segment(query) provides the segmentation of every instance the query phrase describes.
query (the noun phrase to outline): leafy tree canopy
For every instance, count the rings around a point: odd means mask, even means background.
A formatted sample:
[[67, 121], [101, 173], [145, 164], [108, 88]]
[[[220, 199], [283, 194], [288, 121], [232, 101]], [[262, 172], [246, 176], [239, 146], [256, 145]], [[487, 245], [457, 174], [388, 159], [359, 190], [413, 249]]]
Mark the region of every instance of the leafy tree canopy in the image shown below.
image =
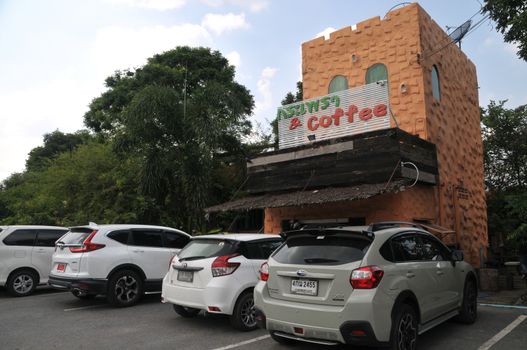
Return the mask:
[[[286, 105], [302, 101], [303, 99], [303, 84], [301, 80], [296, 83], [296, 90], [295, 94], [288, 92], [281, 102], [282, 105]], [[271, 123], [272, 128], [272, 132], [274, 136], [274, 140], [275, 148], [278, 148], [279, 137], [278, 126], [278, 120], [276, 117]]]
[[491, 101], [488, 107], [482, 110], [481, 118], [484, 147], [484, 153], [486, 185], [492, 190], [502, 190], [516, 189], [527, 190], [527, 105], [520, 106], [514, 109], [508, 109], [504, 107], [505, 101], [495, 102]]
[[491, 101], [488, 107], [481, 110], [482, 132], [484, 148], [485, 181], [489, 190], [487, 199], [489, 232], [500, 232], [506, 234], [509, 242], [513, 248], [520, 248], [521, 252], [527, 253], [527, 106], [520, 106], [514, 109], [508, 109], [504, 107], [505, 101], [495, 102]]
[[483, 8], [483, 12], [488, 13], [491, 19], [495, 21], [498, 31], [504, 34], [504, 40], [510, 43], [514, 43], [518, 45], [519, 49], [517, 53], [520, 58], [527, 60], [527, 0], [485, 0], [485, 4]]
[[[217, 155], [227, 153], [236, 154], [243, 158], [242, 138], [251, 132], [251, 124], [247, 118], [252, 112], [254, 105], [253, 97], [246, 88], [234, 81], [234, 68], [219, 52], [204, 48], [179, 47], [149, 59], [146, 65], [134, 71], [118, 72], [106, 79], [107, 91], [93, 100], [85, 117], [86, 126], [98, 133], [109, 136], [114, 140], [115, 150], [124, 155], [136, 155], [141, 162], [138, 174], [142, 193], [170, 212], [188, 230], [200, 228], [203, 216], [202, 209], [214, 201], [211, 191], [215, 188], [215, 170], [221, 167]], [[153, 208], [146, 216], [153, 222], [160, 221], [163, 212]]]
[[74, 133], [65, 134], [57, 130], [44, 135], [44, 145], [35, 148], [30, 151], [29, 156], [26, 162], [26, 169], [31, 170], [41, 168], [47, 166], [52, 159], [64, 152], [72, 152], [77, 146], [86, 142], [92, 137], [87, 130], [81, 130]]

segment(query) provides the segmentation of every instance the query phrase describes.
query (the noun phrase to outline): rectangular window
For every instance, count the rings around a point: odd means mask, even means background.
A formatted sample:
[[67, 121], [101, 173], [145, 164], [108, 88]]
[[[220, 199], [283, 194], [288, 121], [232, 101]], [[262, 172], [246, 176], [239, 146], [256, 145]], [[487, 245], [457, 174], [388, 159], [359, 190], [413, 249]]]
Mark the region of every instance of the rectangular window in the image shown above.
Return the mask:
[[132, 245], [136, 246], [153, 247], [163, 247], [162, 231], [137, 230], [132, 230]]
[[34, 245], [38, 246], [53, 247], [55, 246], [55, 242], [67, 232], [67, 230], [44, 230], [40, 229], [42, 230], [38, 230], [36, 244]]
[[14, 231], [6, 237], [3, 241], [4, 245], [17, 246], [33, 246], [36, 238], [37, 230], [33, 229], [20, 229]]

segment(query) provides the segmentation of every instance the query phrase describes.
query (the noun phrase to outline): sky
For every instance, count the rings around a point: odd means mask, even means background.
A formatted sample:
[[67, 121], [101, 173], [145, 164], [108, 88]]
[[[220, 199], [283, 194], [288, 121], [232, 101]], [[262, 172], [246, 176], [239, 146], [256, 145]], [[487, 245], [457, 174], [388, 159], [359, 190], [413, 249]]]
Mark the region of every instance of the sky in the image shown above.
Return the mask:
[[[287, 92], [295, 90], [297, 81], [301, 79], [301, 43], [337, 29], [377, 16], [383, 17], [390, 9], [402, 1], [375, 0], [97, 0], [0, 0], [0, 182], [13, 173], [23, 171], [28, 154], [35, 147], [43, 145], [43, 135], [58, 130], [68, 133], [84, 128], [83, 117], [91, 100], [105, 91], [104, 80], [115, 71], [139, 67], [145, 64], [147, 58], [181, 45], [204, 46], [220, 51], [236, 68], [236, 80], [247, 87], [254, 96], [256, 104], [251, 120], [258, 130], [267, 131], [278, 106]], [[463, 39], [462, 49], [477, 67], [480, 105], [487, 106], [490, 100], [508, 100], [507, 107], [512, 108], [527, 103], [527, 62], [517, 58], [515, 45], [506, 43], [489, 20]], [[442, 28], [458, 26], [478, 12], [482, 0], [422, 0], [420, 4]]]

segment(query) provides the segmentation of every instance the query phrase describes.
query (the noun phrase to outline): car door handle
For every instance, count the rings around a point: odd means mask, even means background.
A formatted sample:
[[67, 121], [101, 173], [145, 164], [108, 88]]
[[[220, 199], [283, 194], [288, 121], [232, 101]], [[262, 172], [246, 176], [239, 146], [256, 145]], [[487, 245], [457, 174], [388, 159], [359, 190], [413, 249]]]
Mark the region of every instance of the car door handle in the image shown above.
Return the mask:
[[412, 272], [410, 271], [406, 273], [406, 277], [411, 278], [415, 277], [415, 274]]
[[144, 253], [144, 250], [133, 250], [134, 253]]
[[436, 271], [437, 275], [442, 275], [445, 273], [441, 270], [438, 270]]

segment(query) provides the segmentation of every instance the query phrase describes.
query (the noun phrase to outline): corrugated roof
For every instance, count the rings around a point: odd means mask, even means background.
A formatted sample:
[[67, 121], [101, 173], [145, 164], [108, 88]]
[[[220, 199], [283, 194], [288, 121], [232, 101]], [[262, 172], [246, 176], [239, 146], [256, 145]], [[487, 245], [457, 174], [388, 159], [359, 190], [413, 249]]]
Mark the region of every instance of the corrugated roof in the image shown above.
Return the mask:
[[256, 209], [297, 206], [327, 203], [365, 199], [385, 193], [394, 193], [404, 191], [407, 181], [394, 181], [387, 185], [386, 183], [370, 184], [363, 184], [355, 186], [343, 187], [335, 187], [312, 190], [300, 191], [284, 193], [271, 193], [237, 199], [221, 204], [204, 209], [207, 213], [218, 212], [247, 210]]

